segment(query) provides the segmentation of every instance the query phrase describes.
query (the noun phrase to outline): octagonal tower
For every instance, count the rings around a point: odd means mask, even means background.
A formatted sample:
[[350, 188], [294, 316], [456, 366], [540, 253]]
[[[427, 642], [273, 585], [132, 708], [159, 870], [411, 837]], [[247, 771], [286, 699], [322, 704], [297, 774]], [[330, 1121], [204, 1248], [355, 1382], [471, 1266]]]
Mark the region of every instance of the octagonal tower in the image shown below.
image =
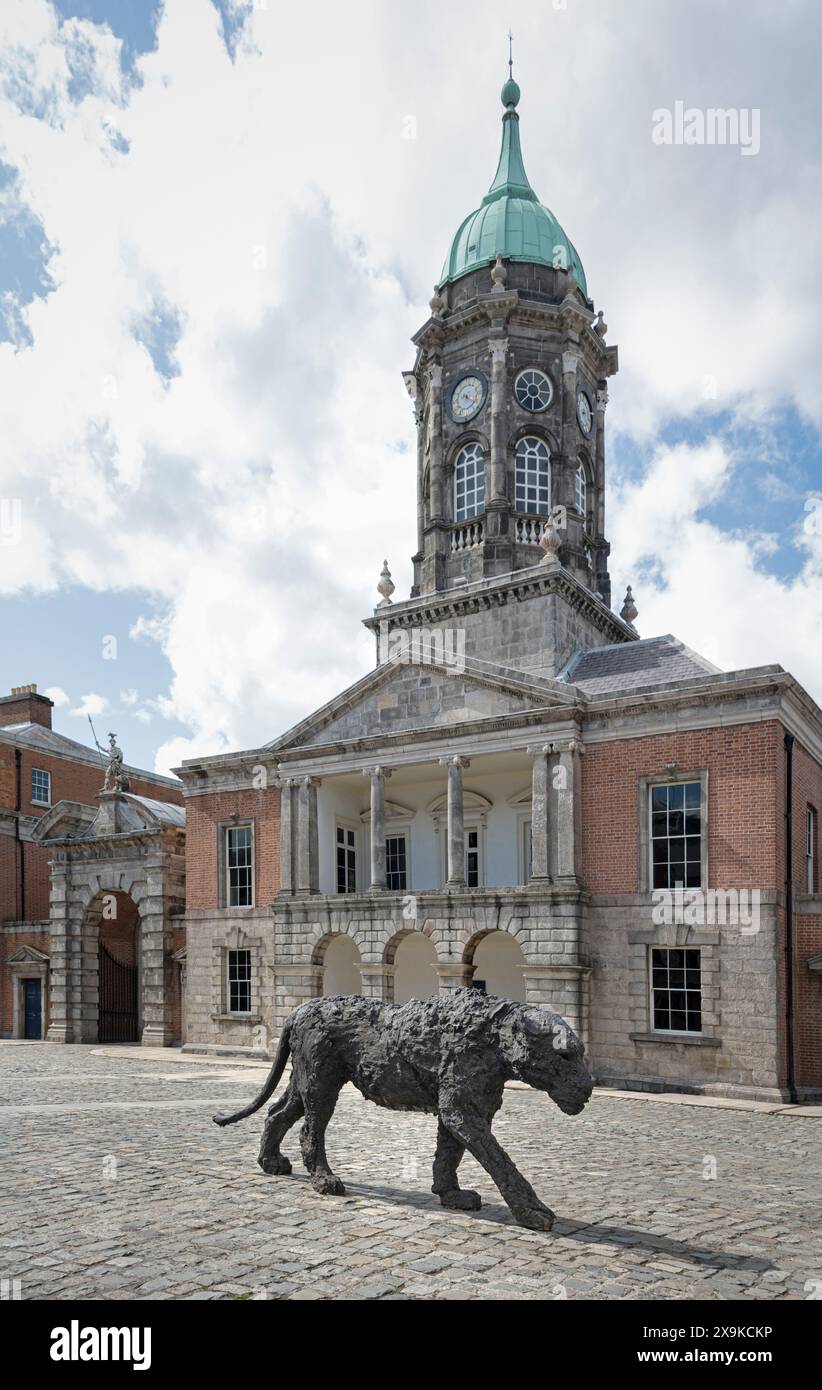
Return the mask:
[[564, 568], [609, 606], [608, 546], [604, 531], [606, 379], [618, 370], [617, 348], [606, 344], [603, 317], [595, 314], [579, 255], [552, 212], [539, 202], [525, 171], [520, 145], [517, 84], [510, 75], [503, 89], [502, 143], [497, 173], [482, 203], [462, 221], [453, 239], [431, 303], [431, 316], [414, 337], [418, 357], [405, 379], [415, 407], [418, 434], [417, 481], [418, 540], [412, 596], [423, 596], [530, 567], [544, 560], [540, 542], [549, 513], [561, 519], [559, 560]]

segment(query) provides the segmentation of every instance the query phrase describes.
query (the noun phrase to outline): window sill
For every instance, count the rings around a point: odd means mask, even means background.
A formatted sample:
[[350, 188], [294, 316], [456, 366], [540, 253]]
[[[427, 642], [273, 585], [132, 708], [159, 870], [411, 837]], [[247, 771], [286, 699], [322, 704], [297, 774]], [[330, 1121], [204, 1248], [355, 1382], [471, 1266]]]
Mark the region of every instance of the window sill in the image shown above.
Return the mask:
[[252, 1024], [260, 1023], [262, 1020], [262, 1015], [258, 1014], [238, 1013], [227, 1013], [212, 1013], [211, 1016], [212, 1021], [219, 1022], [240, 1022]]
[[630, 1040], [636, 1043], [684, 1044], [691, 1046], [721, 1047], [721, 1039], [717, 1037], [703, 1034], [664, 1032], [649, 1032], [647, 1033], [629, 1033]]
[[29, 805], [36, 807], [44, 809], [50, 809], [53, 804], [49, 801], [41, 801], [31, 800]]

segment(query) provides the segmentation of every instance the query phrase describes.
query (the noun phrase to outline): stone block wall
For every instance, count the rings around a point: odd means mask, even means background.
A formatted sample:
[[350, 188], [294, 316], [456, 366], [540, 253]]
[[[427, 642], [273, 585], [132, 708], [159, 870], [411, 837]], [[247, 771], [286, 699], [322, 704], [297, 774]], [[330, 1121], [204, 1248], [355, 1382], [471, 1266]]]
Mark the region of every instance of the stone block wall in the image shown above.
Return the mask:
[[[590, 1052], [597, 1079], [602, 1084], [645, 1089], [679, 1089], [779, 1099], [781, 1079], [778, 972], [779, 942], [776, 893], [761, 896], [759, 930], [747, 933], [736, 927], [670, 927], [654, 923], [651, 894], [597, 895], [591, 899], [582, 951], [592, 968]], [[653, 947], [698, 947], [702, 953], [703, 1035], [692, 1039], [659, 1034], [651, 1041], [649, 953]]]

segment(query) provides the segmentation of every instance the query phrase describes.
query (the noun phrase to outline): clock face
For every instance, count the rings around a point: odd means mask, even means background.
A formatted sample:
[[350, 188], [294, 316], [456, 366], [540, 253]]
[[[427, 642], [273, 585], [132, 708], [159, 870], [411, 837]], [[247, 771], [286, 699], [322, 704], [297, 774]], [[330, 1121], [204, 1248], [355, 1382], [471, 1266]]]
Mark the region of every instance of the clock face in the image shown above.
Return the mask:
[[583, 434], [589, 435], [592, 427], [592, 409], [590, 400], [584, 391], [580, 390], [577, 397], [577, 411], [578, 421]]
[[472, 374], [461, 379], [454, 388], [451, 398], [451, 414], [456, 421], [463, 422], [473, 417], [479, 410], [483, 403], [485, 391], [484, 383], [480, 377]]

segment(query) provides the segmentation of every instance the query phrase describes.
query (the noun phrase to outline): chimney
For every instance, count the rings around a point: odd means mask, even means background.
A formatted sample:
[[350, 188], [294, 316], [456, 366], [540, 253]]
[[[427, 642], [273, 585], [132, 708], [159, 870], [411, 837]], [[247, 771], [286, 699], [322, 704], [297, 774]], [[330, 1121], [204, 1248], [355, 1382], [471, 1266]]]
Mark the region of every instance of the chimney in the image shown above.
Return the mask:
[[35, 723], [50, 729], [52, 725], [52, 715], [53, 702], [45, 696], [38, 694], [36, 683], [11, 688], [11, 694], [0, 698], [0, 727], [28, 723]]

